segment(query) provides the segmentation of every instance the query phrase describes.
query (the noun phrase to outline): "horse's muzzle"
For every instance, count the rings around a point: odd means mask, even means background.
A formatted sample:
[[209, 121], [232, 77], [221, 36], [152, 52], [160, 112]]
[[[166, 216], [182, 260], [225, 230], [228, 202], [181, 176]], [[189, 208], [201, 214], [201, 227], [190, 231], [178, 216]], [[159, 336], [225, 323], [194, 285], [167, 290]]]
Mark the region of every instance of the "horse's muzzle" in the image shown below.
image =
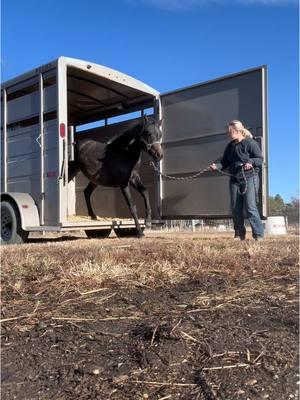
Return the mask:
[[154, 160], [157, 162], [160, 162], [158, 161], [162, 160], [163, 156], [163, 155], [164, 154], [160, 153], [155, 152], [153, 155]]
[[151, 150], [151, 154], [154, 159], [156, 162], [160, 161], [163, 157], [163, 152], [161, 147], [160, 144], [158, 145], [154, 145]]

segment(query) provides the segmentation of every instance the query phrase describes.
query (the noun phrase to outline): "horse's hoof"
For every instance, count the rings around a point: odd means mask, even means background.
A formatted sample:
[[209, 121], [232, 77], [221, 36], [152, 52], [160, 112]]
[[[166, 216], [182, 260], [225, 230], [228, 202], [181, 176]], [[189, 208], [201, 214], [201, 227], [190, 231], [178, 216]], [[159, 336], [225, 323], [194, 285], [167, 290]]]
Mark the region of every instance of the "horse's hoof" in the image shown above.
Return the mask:
[[97, 222], [97, 217], [98, 216], [95, 215], [91, 216], [92, 221], [93, 220], [96, 220]]
[[151, 220], [146, 220], [145, 223], [145, 227], [149, 229], [151, 228], [152, 224]]
[[142, 238], [146, 235], [142, 232], [138, 232], [137, 234], [137, 238], [141, 239]]

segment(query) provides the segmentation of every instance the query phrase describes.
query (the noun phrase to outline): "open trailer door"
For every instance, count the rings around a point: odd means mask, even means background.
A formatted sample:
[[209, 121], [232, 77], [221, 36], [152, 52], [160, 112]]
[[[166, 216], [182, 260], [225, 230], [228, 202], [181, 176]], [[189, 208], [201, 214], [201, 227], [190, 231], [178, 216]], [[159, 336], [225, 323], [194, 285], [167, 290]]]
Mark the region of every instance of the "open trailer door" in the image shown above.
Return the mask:
[[[264, 164], [260, 173], [259, 208], [262, 217], [267, 217], [268, 188], [267, 159], [267, 68], [264, 66], [171, 92], [161, 95], [161, 106], [163, 121], [163, 139], [164, 157], [162, 161], [161, 172], [178, 178], [188, 177], [200, 171], [221, 157], [226, 145], [229, 141], [226, 128], [228, 122], [235, 119], [242, 121], [246, 127], [250, 130], [260, 146], [264, 157]], [[161, 177], [161, 217], [166, 218], [225, 218], [231, 216], [228, 182], [229, 178], [217, 172], [209, 171], [204, 173], [195, 179], [176, 180]]]

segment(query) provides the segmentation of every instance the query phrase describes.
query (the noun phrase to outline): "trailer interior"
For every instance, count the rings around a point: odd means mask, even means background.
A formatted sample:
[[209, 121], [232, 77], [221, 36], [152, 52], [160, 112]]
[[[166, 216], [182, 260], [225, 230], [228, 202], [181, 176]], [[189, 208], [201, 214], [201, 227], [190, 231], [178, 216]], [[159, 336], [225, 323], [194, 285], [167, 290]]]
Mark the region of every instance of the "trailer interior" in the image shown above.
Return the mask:
[[[154, 95], [106, 78], [69, 65], [67, 69], [67, 97], [68, 119], [68, 159], [72, 160], [74, 156], [73, 142], [85, 138], [90, 138], [102, 142], [107, 142], [114, 137], [119, 135], [136, 123], [136, 119], [144, 115], [152, 115], [157, 113], [158, 107], [157, 100]], [[104, 221], [121, 219], [124, 223], [131, 218], [128, 208], [119, 188], [114, 188], [99, 186], [93, 193], [91, 198], [92, 206], [99, 221]], [[83, 191], [89, 183], [81, 172], [68, 184], [68, 222], [77, 223], [89, 219]], [[149, 192], [154, 219], [158, 218], [158, 191], [157, 176], [149, 164], [148, 154], [142, 153], [142, 163], [140, 171], [142, 180]], [[144, 218], [144, 204], [141, 196], [132, 189], [132, 193], [140, 218]]]

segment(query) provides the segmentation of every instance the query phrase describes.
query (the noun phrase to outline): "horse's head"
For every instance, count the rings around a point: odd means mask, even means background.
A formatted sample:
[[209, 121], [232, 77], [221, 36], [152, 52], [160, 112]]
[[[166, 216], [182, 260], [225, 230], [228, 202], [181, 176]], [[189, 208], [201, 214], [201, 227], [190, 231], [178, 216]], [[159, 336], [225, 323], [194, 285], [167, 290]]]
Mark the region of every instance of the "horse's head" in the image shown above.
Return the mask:
[[149, 117], [145, 116], [143, 118], [144, 127], [141, 136], [141, 141], [144, 152], [145, 151], [157, 162], [163, 158], [163, 153], [162, 148], [160, 142], [162, 136], [161, 127], [161, 122]]

